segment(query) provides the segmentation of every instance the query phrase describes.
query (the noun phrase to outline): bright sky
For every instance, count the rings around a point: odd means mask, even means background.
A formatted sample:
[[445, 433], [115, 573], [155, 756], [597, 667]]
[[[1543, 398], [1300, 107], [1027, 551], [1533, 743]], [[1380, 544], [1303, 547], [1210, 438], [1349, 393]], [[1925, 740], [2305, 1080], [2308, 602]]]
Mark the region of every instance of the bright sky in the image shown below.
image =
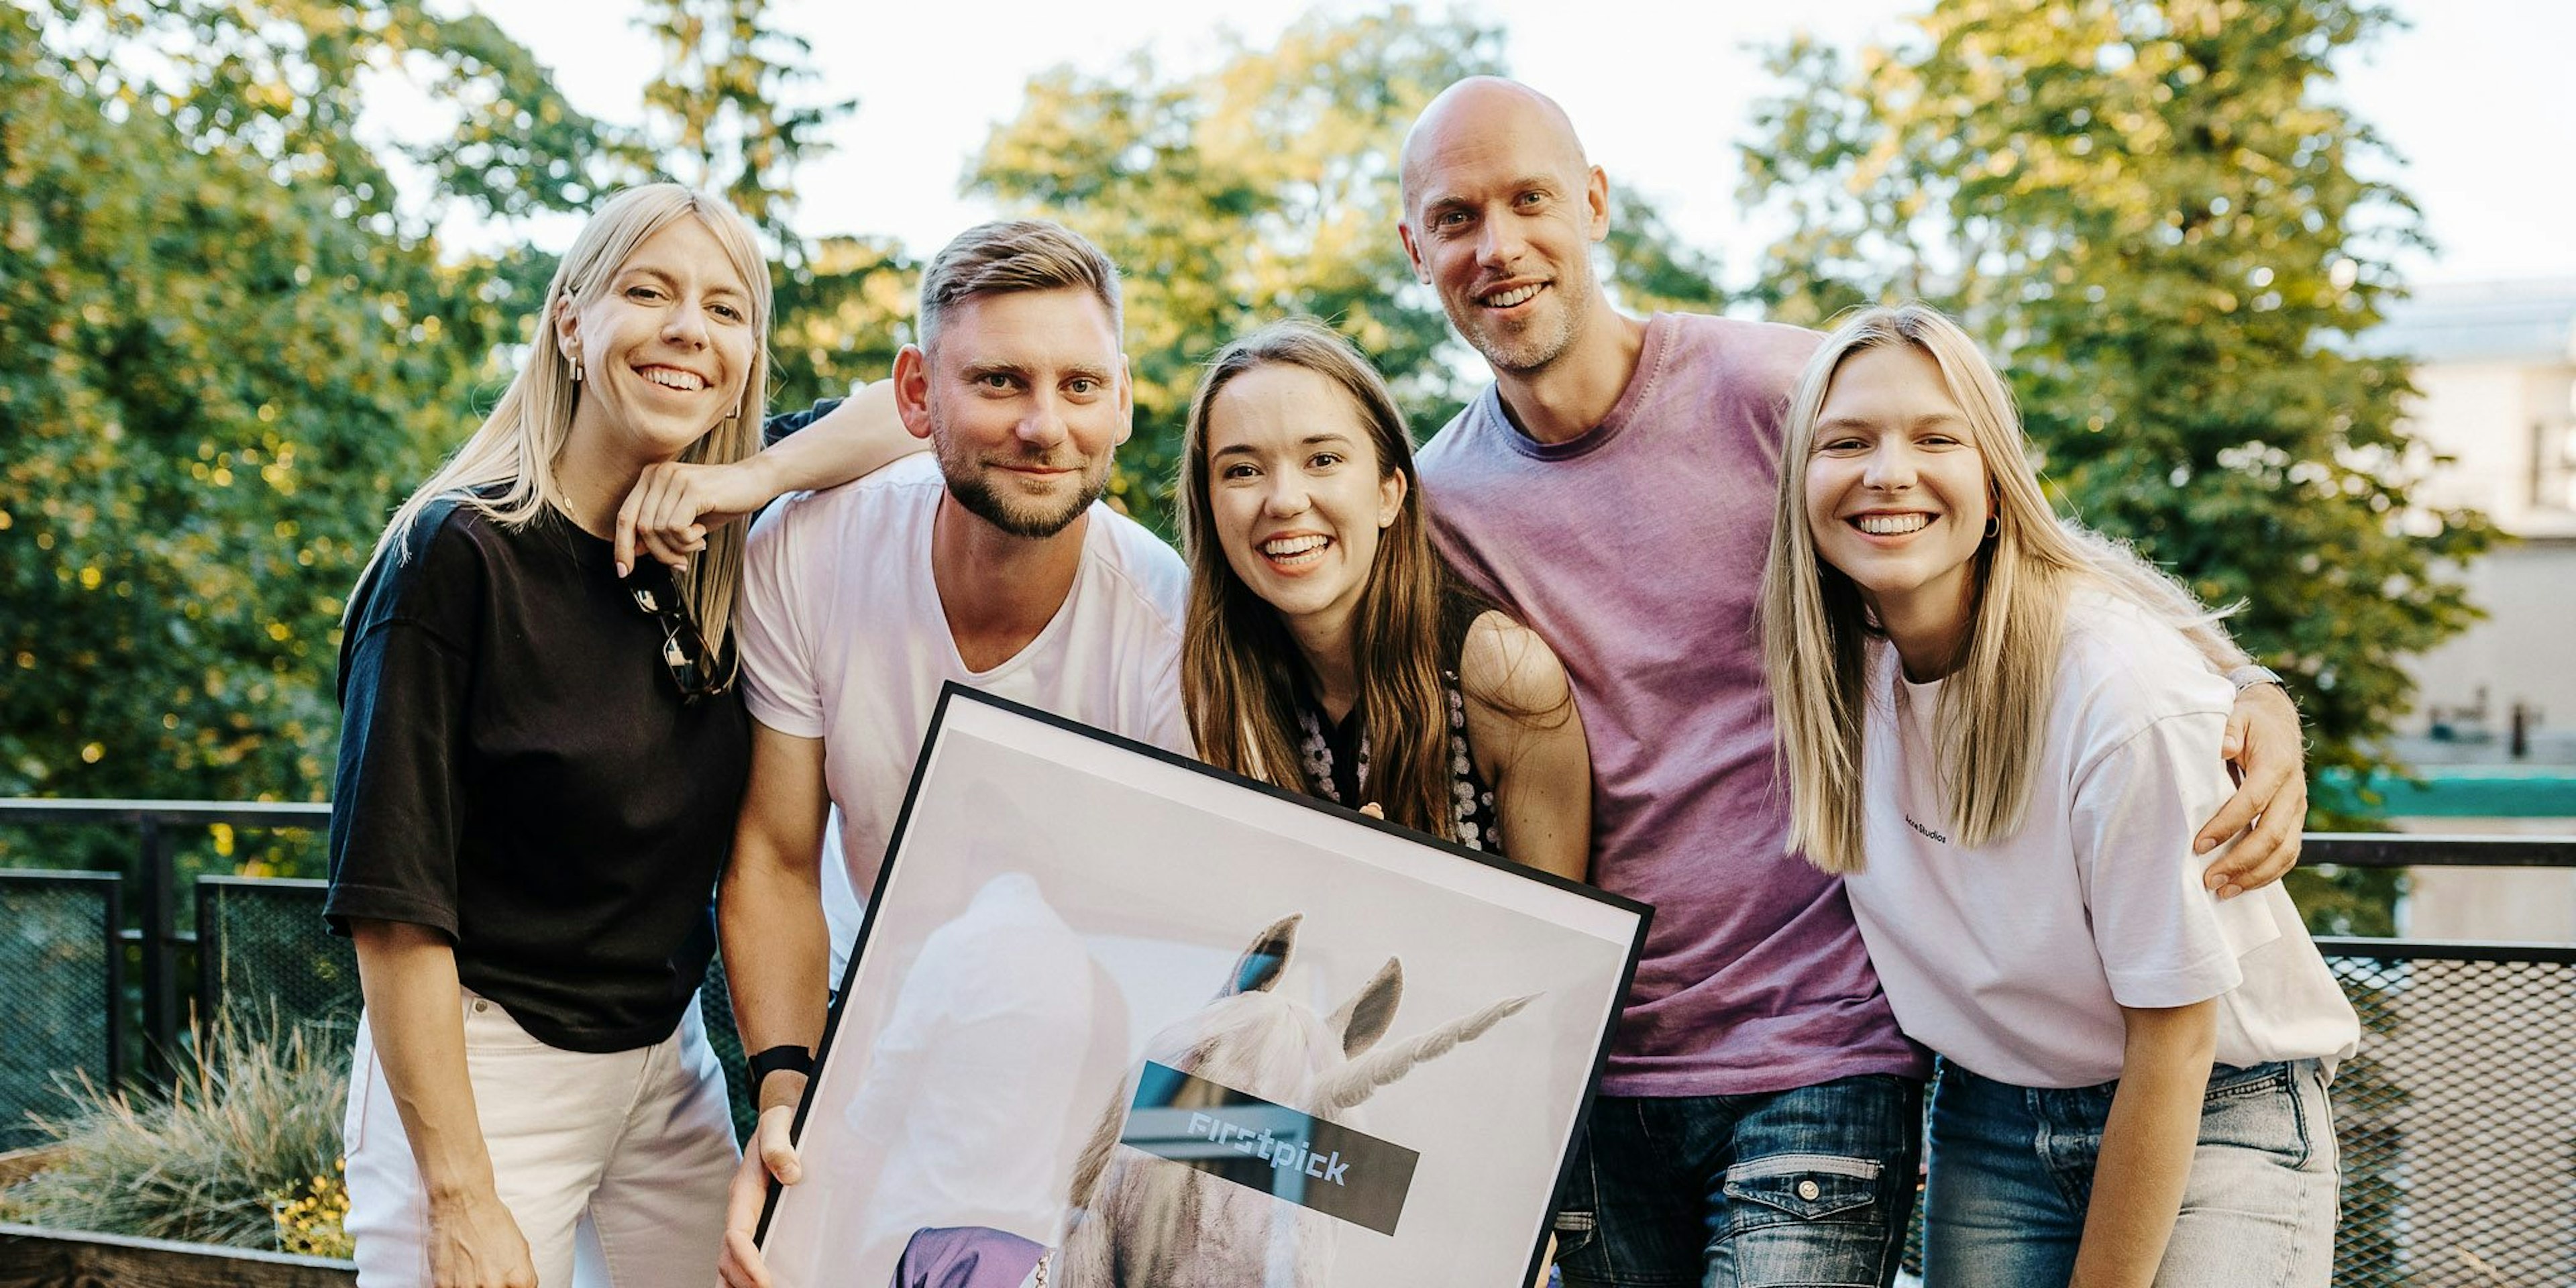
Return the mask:
[[[800, 171], [800, 227], [809, 234], [892, 233], [923, 254], [991, 211], [957, 196], [958, 178], [994, 124], [1016, 115], [1027, 79], [1059, 63], [1099, 72], [1149, 43], [1165, 71], [1209, 66], [1222, 52], [1218, 20], [1204, 0], [980, 0], [973, 4], [779, 0], [777, 23], [810, 39], [829, 94], [861, 99], [837, 127], [835, 150]], [[2576, 109], [2565, 59], [2576, 46], [2576, 5], [2560, 0], [2393, 0], [2411, 26], [2381, 36], [2347, 67], [2339, 94], [2405, 156], [2406, 168], [2394, 176], [2421, 204], [2438, 252], [2405, 265], [2419, 282], [2576, 276]], [[1770, 88], [1754, 52], [1802, 27], [1848, 50], [1929, 0], [1699, 0], [1691, 5], [1635, 0], [1484, 0], [1457, 9], [1506, 31], [1509, 70], [1563, 102], [1614, 185], [1648, 193], [1690, 242], [1723, 255], [1739, 278], [1773, 230], [1744, 225], [1735, 197], [1740, 171], [1733, 144], [1748, 132], [1751, 103]], [[634, 0], [551, 0], [544, 4], [476, 2], [553, 69], [575, 106], [604, 119], [634, 121], [659, 54], [633, 22]], [[1297, 10], [1281, 5], [1273, 16], [1226, 19], [1246, 39], [1267, 44]], [[1354, 0], [1324, 0], [1325, 11], [1351, 14], [1383, 7]]]

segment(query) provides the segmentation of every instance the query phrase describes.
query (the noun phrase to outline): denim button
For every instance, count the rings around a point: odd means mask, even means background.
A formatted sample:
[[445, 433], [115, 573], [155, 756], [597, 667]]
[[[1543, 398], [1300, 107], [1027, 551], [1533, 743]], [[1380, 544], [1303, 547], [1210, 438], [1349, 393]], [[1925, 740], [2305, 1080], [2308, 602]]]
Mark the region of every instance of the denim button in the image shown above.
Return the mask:
[[1807, 1180], [1799, 1183], [1797, 1190], [1800, 1198], [1812, 1201], [1818, 1198], [1821, 1192], [1820, 1187], [1812, 1180]]

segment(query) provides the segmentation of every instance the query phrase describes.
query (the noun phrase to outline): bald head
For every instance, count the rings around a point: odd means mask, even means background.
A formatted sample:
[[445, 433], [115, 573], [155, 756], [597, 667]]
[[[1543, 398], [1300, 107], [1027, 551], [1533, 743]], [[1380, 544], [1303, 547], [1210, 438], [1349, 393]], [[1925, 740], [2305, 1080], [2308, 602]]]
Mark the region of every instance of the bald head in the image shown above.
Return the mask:
[[1579, 184], [1591, 167], [1570, 118], [1553, 99], [1519, 82], [1498, 76], [1473, 76], [1451, 84], [1428, 104], [1410, 128], [1399, 157], [1405, 209], [1412, 214], [1446, 165], [1508, 147]]
[[[1408, 135], [1399, 160], [1404, 209], [1398, 230], [1417, 278], [1437, 291], [1453, 326], [1500, 373], [1522, 376], [1553, 368], [1585, 342], [1609, 334], [1595, 324], [1610, 308], [1590, 260], [1591, 245], [1605, 239], [1609, 228], [1607, 180], [1587, 159], [1567, 115], [1554, 101], [1522, 84], [1498, 77], [1473, 77], [1447, 87], [1423, 110]], [[1577, 354], [1578, 362], [1601, 359], [1606, 353]]]

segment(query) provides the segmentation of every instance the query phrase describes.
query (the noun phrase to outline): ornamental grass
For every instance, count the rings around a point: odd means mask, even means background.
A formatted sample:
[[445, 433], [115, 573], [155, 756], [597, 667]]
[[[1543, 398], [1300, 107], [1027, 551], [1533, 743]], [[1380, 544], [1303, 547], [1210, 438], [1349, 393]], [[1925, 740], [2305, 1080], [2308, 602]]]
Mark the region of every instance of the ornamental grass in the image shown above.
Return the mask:
[[198, 1035], [196, 1068], [168, 1094], [101, 1089], [85, 1078], [64, 1087], [75, 1107], [61, 1116], [30, 1115], [38, 1129], [57, 1150], [48, 1165], [0, 1193], [0, 1219], [52, 1228], [344, 1257], [348, 1243], [338, 1224], [346, 1209], [340, 1131], [348, 1084], [345, 1052], [316, 1053], [296, 1027], [272, 1025], [267, 1037], [245, 1036], [228, 1023]]

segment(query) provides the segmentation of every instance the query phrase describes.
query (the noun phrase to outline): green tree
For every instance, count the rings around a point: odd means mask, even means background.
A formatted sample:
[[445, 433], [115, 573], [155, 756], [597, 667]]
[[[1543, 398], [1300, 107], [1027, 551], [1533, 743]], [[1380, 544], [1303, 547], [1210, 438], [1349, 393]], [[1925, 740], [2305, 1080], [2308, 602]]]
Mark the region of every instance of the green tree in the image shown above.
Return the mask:
[[794, 203], [793, 172], [801, 161], [823, 148], [823, 130], [857, 105], [855, 99], [795, 103], [792, 90], [820, 78], [804, 61], [812, 50], [805, 39], [773, 25], [766, 0], [645, 0], [636, 23], [652, 33], [664, 52], [664, 68], [645, 90], [648, 119], [627, 150], [644, 168], [723, 195], [742, 213], [776, 240], [791, 265], [803, 258], [804, 246], [790, 223]]
[[[1104, 76], [1059, 69], [1033, 79], [1018, 117], [996, 129], [968, 173], [967, 191], [996, 198], [1010, 212], [1058, 219], [1099, 243], [1125, 273], [1129, 353], [1136, 374], [1137, 436], [1121, 450], [1112, 496], [1139, 518], [1168, 533], [1182, 425], [1201, 362], [1234, 335], [1291, 312], [1327, 319], [1367, 351], [1394, 385], [1419, 433], [1438, 428], [1472, 385], [1472, 356], [1455, 344], [1435, 296], [1415, 284], [1396, 232], [1401, 210], [1396, 158], [1405, 132], [1428, 99], [1461, 76], [1502, 72], [1500, 31], [1458, 18], [1431, 20], [1405, 5], [1345, 20], [1318, 13], [1296, 22], [1270, 47], [1235, 44], [1211, 71], [1163, 77], [1142, 50]], [[1678, 244], [1649, 206], [1622, 204], [1607, 265], [1635, 307], [1712, 304], [1707, 263]]]
[[775, 275], [775, 318], [771, 339], [774, 409], [800, 409], [818, 399], [843, 395], [858, 383], [887, 377], [903, 342], [918, 286], [919, 268], [896, 243], [882, 238], [828, 237], [794, 266], [780, 266]]
[[1399, 209], [1395, 160], [1403, 133], [1428, 99], [1457, 77], [1499, 68], [1499, 33], [1459, 20], [1432, 22], [1402, 7], [1344, 22], [1306, 17], [1266, 50], [1237, 44], [1215, 69], [1188, 77], [1160, 78], [1142, 50], [1104, 77], [1061, 68], [1032, 80], [1019, 117], [997, 128], [971, 168], [967, 186], [1016, 212], [1056, 218], [1093, 239], [1121, 266], [1126, 281], [1128, 343], [1135, 379], [1137, 434], [1122, 450], [1112, 494], [1137, 517], [1170, 532], [1170, 486], [1197, 364], [1239, 331], [1291, 312], [1328, 319], [1374, 356], [1416, 415], [1440, 413], [1456, 402], [1458, 380], [1439, 354], [1449, 335], [1435, 298], [1414, 289], [1395, 230]]
[[468, 426], [495, 347], [520, 338], [525, 304], [487, 262], [446, 263], [398, 211], [386, 165], [351, 133], [368, 76], [407, 74], [462, 104], [455, 132], [414, 154], [462, 198], [505, 213], [578, 206], [591, 198], [589, 123], [563, 105], [534, 63], [483, 20], [437, 21], [410, 4], [103, 3], [0, 18], [0, 552], [0, 794], [316, 799], [325, 792], [336, 714], [332, 691], [342, 601], [392, 504]]
[[[2391, 256], [2420, 239], [2418, 215], [2401, 190], [2356, 175], [2355, 160], [2385, 151], [2369, 129], [2331, 99], [2335, 58], [2389, 21], [2384, 9], [2351, 0], [1940, 0], [1900, 45], [1863, 51], [1857, 66], [1810, 42], [1774, 56], [1788, 89], [1758, 110], [1760, 142], [1747, 150], [1747, 200], [1772, 207], [1796, 230], [1768, 251], [1761, 294], [1776, 318], [1815, 325], [1854, 302], [1918, 296], [1962, 316], [2006, 368], [2049, 482], [2063, 506], [2097, 528], [2128, 538], [2214, 604], [2244, 603], [2229, 625], [2242, 647], [2286, 677], [2311, 732], [2310, 769], [2382, 770], [2380, 742], [2413, 699], [2401, 659], [2458, 632], [2475, 615], [2450, 568], [2484, 548], [2490, 533], [2481, 515], [2411, 504], [2408, 491], [2432, 460], [2399, 423], [2409, 378], [2402, 361], [2360, 355], [2351, 343], [2399, 287]], [[2385, 917], [2376, 897], [2344, 910], [2366, 926]]]
[[638, 175], [657, 174], [722, 193], [773, 242], [773, 405], [792, 408], [845, 392], [857, 382], [886, 376], [901, 339], [897, 327], [918, 272], [897, 246], [880, 238], [838, 237], [813, 246], [793, 226], [796, 169], [825, 148], [824, 131], [855, 107], [856, 100], [796, 101], [798, 89], [819, 80], [807, 41], [772, 24], [766, 0], [647, 0], [637, 22], [654, 34], [664, 53], [663, 70], [645, 90], [647, 118], [621, 150]]

